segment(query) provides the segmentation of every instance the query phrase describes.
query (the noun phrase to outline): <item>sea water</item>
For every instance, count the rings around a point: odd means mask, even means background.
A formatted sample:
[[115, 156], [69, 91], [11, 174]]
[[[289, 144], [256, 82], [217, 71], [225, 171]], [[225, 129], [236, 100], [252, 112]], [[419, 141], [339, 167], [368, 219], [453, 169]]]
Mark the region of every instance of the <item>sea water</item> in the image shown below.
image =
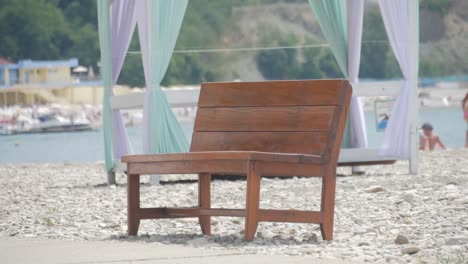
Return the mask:
[[[54, 133], [34, 134], [29, 134], [0, 136], [0, 163], [31, 163], [46, 162], [50, 163], [63, 162], [79, 163], [80, 162], [96, 162], [104, 160], [104, 147], [102, 131], [89, 131], [85, 132]], [[419, 123], [430, 122], [434, 125], [434, 132], [437, 133], [448, 148], [460, 148], [464, 146], [467, 124], [463, 119], [463, 115], [461, 109], [456, 108], [446, 108], [442, 109], [426, 109], [421, 111], [419, 117]], [[381, 144], [384, 132], [378, 131], [374, 112], [367, 112], [366, 117], [369, 147], [377, 147]], [[141, 153], [142, 147], [142, 127], [129, 127], [128, 131], [133, 147], [135, 153]], [[191, 132], [193, 128], [193, 123], [186, 122], [181, 124], [187, 137], [191, 139]]]

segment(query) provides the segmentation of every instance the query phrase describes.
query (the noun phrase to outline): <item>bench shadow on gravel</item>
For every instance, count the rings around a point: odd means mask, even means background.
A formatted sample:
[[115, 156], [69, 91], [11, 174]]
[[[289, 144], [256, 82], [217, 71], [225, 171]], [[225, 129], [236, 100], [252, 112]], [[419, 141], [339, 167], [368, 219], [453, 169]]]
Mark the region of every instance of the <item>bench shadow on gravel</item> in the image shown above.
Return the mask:
[[115, 241], [156, 243], [160, 243], [166, 245], [181, 245], [197, 247], [222, 247], [227, 248], [253, 246], [262, 247], [260, 246], [270, 247], [292, 245], [309, 245], [321, 243], [314, 232], [311, 236], [306, 239], [301, 240], [294, 237], [285, 237], [280, 235], [276, 235], [273, 237], [262, 237], [256, 236], [253, 241], [248, 242], [243, 239], [243, 234], [217, 235], [206, 236], [199, 234], [169, 234], [165, 235], [153, 234], [145, 234], [136, 236], [118, 235], [114, 235], [110, 237], [110, 240]]
[[[114, 186], [118, 188], [127, 188], [126, 180], [123, 180], [118, 183], [114, 185], [110, 185], [107, 183], [101, 183], [93, 185], [88, 184], [84, 185], [66, 186], [54, 186], [46, 187], [46, 189], [58, 189], [62, 188], [73, 189], [92, 189], [96, 188], [98, 189], [102, 188], [103, 189], [111, 187], [109, 186]], [[364, 174], [353, 175], [351, 174], [337, 174], [337, 178], [344, 178], [357, 177], [361, 178], [366, 177], [386, 177], [394, 175], [388, 172], [380, 172], [382, 173]], [[212, 181], [245, 181], [247, 176], [235, 175], [212, 175]], [[185, 179], [180, 179], [176, 180], [161, 180], [159, 184], [163, 186], [165, 185], [186, 184], [190, 184], [197, 183], [199, 180]], [[316, 178], [314, 177], [301, 177], [293, 176], [289, 177], [267, 176], [263, 176], [263, 178], [266, 178], [278, 180], [286, 180], [296, 178]], [[152, 186], [147, 182], [143, 182], [139, 185], [144, 186]], [[401, 175], [403, 177], [407, 175]]]

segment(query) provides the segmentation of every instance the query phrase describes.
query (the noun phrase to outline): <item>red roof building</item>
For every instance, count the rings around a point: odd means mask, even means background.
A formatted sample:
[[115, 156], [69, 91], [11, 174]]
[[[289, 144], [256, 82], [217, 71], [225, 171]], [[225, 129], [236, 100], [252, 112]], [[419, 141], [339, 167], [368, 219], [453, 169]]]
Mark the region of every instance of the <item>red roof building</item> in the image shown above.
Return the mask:
[[0, 65], [11, 64], [15, 64], [15, 63], [5, 58], [1, 57], [0, 58]]

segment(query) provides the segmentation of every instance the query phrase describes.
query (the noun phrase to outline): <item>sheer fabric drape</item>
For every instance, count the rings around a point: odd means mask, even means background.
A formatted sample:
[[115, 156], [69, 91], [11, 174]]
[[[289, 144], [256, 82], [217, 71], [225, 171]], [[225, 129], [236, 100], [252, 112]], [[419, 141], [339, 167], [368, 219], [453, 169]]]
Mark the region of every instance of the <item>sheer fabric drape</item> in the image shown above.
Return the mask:
[[[351, 84], [354, 86], [359, 82], [359, 73], [361, 53], [364, 6], [364, 0], [348, 0], [347, 19], [348, 23], [347, 27], [348, 37], [348, 78]], [[368, 148], [367, 131], [364, 113], [364, 109], [360, 98], [356, 96], [352, 96], [350, 110], [350, 117], [351, 147], [354, 148]]]
[[[136, 23], [135, 8], [135, 0], [115, 0], [111, 2], [110, 22], [111, 34], [112, 56], [111, 60], [112, 64], [112, 87], [116, 84], [122, 68], [135, 28]], [[133, 152], [131, 144], [119, 109], [113, 112], [113, 135], [114, 155], [115, 159], [120, 159], [122, 156], [130, 154]]]
[[393, 109], [385, 132], [384, 137], [381, 154], [386, 156], [390, 156], [406, 158], [410, 157], [410, 131], [411, 121], [414, 117], [410, 105], [416, 101], [414, 89], [417, 89], [418, 67], [419, 59], [418, 55], [419, 37], [419, 19], [419, 2], [410, 0], [394, 0], [390, 1], [384, 0], [379, 0], [380, 8], [384, 23], [391, 46], [399, 64], [402, 73], [404, 78], [400, 92]]
[[188, 141], [170, 106], [165, 94], [160, 88], [160, 84], [167, 70], [182, 22], [188, 2], [188, 0], [158, 1], [143, 0], [137, 1], [137, 19], [139, 34], [146, 84], [144, 107], [143, 141], [144, 151], [147, 153], [160, 153], [183, 152], [188, 151]]
[[[358, 79], [361, 49], [361, 45], [363, 18], [363, 0], [338, 0], [334, 1], [324, 0], [308, 0], [311, 6], [322, 30], [327, 40], [344, 75], [350, 80], [351, 84], [358, 84]], [[367, 148], [367, 134], [364, 113], [362, 103], [358, 97], [352, 96], [350, 117], [346, 131], [347, 134], [343, 140], [343, 147], [362, 148]]]
[[113, 94], [113, 87], [117, 80], [121, 70], [135, 26], [136, 21], [134, 16], [135, 4], [135, 0], [121, 0], [117, 1], [103, 0], [97, 2], [98, 6], [99, 38], [101, 54], [101, 71], [104, 85], [103, 108], [103, 125], [105, 152], [105, 165], [108, 172], [115, 166], [115, 159], [119, 159], [123, 155], [128, 154], [132, 152], [131, 146], [124, 125], [120, 111], [112, 112], [110, 104], [110, 99]]

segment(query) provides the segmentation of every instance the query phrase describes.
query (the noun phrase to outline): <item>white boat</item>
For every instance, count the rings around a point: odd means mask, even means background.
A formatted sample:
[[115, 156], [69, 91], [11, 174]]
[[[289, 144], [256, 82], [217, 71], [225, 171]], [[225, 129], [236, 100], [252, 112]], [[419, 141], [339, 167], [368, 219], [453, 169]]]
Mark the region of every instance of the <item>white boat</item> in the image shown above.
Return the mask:
[[93, 129], [90, 122], [85, 118], [68, 118], [55, 114], [50, 114], [42, 116], [38, 117], [39, 123], [33, 123], [31, 127], [24, 133], [31, 133], [52, 132], [58, 132], [81, 131], [85, 131]]
[[36, 119], [28, 120], [29, 122], [22, 121], [18, 121], [14, 124], [3, 125], [0, 129], [0, 134], [12, 134], [35, 133], [42, 133], [63, 132], [80, 131], [84, 131], [93, 130], [93, 127], [89, 121], [84, 117], [72, 118], [67, 118], [53, 113], [51, 114], [43, 115]]

